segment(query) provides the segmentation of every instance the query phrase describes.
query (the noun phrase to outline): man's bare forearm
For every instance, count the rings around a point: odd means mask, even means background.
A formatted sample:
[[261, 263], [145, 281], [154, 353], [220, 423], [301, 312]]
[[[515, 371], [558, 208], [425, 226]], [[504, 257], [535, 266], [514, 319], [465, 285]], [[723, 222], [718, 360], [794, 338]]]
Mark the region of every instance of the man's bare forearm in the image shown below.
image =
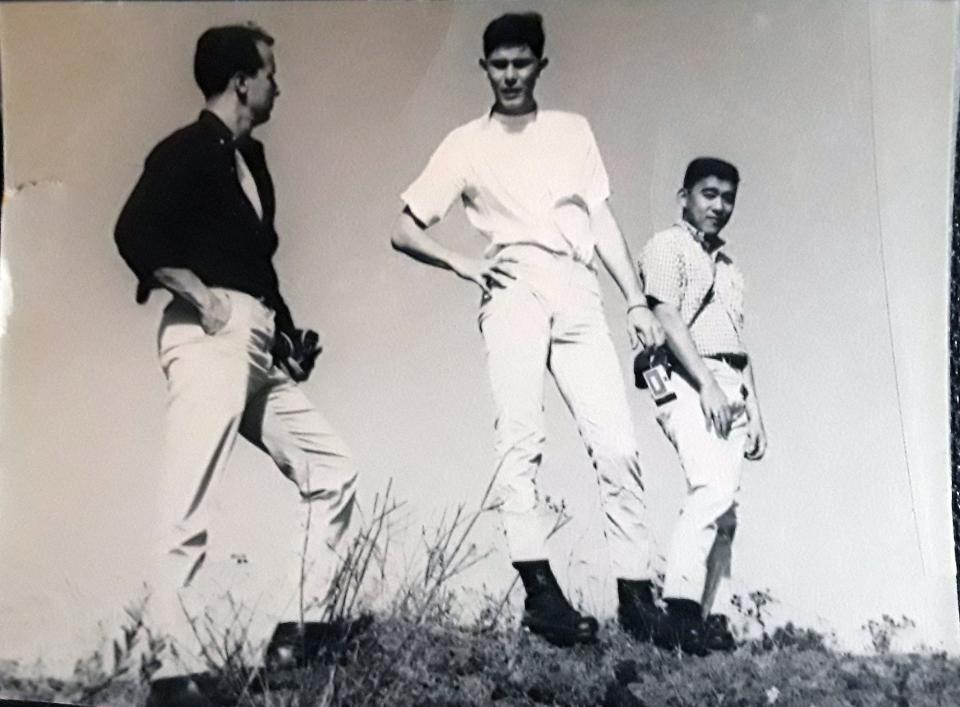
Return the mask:
[[746, 400], [747, 409], [751, 411], [751, 416], [760, 417], [759, 401], [757, 396], [754, 375], [753, 366], [748, 358], [748, 363], [744, 371], [744, 375], [745, 383], [748, 393]]
[[629, 307], [647, 304], [639, 276], [633, 265], [628, 246], [608, 204], [606, 202], [592, 214], [592, 225], [597, 241], [596, 250], [601, 260], [621, 291]]
[[391, 240], [393, 248], [420, 262], [436, 267], [453, 271], [460, 278], [473, 282], [486, 294], [490, 295], [490, 288], [501, 288], [516, 277], [502, 267], [513, 259], [506, 258], [489, 261], [483, 258], [469, 258], [443, 246], [425, 232], [426, 226], [414, 218], [408, 208], [400, 216]]
[[462, 256], [442, 245], [424, 231], [409, 213], [403, 212], [400, 216], [391, 239], [391, 243], [394, 249], [405, 254], [419, 262], [439, 268], [456, 271], [455, 265]]
[[193, 305], [199, 312], [209, 308], [213, 294], [194, 272], [187, 268], [165, 268], [154, 270], [153, 276], [164, 288]]
[[715, 380], [697, 350], [688, 328], [681, 317], [677, 308], [669, 304], [657, 303], [652, 310], [663, 327], [668, 345], [673, 353], [687, 371], [694, 379], [701, 389], [710, 384], [714, 384]]
[[187, 268], [159, 268], [153, 272], [156, 280], [175, 295], [190, 303], [197, 311], [199, 315], [200, 325], [207, 334], [215, 334], [226, 326], [231, 311], [229, 301], [219, 297], [205, 285], [199, 277], [191, 270]]

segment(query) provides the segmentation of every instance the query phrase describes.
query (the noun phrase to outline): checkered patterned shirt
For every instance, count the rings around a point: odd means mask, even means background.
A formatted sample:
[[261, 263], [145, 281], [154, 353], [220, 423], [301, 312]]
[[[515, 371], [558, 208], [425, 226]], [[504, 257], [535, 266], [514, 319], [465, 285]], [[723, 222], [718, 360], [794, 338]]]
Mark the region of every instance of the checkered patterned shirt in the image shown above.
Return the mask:
[[[677, 307], [690, 332], [699, 354], [703, 356], [722, 354], [746, 354], [743, 338], [743, 278], [739, 270], [720, 247], [710, 254], [702, 244], [702, 234], [684, 221], [654, 235], [643, 248], [639, 261], [639, 270], [643, 274], [646, 296]], [[712, 283], [714, 292], [710, 301], [704, 305]]]

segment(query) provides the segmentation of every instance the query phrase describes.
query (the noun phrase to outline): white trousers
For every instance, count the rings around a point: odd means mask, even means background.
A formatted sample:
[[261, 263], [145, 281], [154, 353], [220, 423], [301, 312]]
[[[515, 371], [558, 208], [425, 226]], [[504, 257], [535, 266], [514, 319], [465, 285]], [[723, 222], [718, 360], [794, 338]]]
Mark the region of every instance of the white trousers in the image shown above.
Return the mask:
[[[746, 441], [747, 416], [743, 412], [735, 419], [728, 437], [724, 440], [712, 428], [708, 430], [698, 393], [685, 378], [675, 372], [670, 379], [670, 385], [678, 397], [658, 409], [658, 422], [677, 451], [687, 482], [687, 492], [672, 537], [667, 563], [663, 597], [693, 600], [701, 604], [705, 613], [709, 612], [722, 579], [730, 577], [731, 547], [736, 527], [736, 511], [735, 496], [739, 488]], [[722, 362], [708, 358], [704, 361], [729, 401], [744, 401], [746, 392], [742, 372]]]
[[[274, 337], [273, 311], [254, 298], [238, 291], [214, 288], [215, 292], [229, 300], [231, 313], [225, 328], [211, 336], [202, 330], [196, 309], [176, 297], [164, 311], [158, 337], [159, 359], [167, 381], [166, 451], [159, 501], [162, 518], [155, 541], [159, 565], [154, 580], [151, 616], [156, 628], [171, 636], [180, 647], [183, 659], [198, 648], [183, 611], [191, 609], [186, 588], [196, 584], [197, 575], [217, 539], [210, 536], [211, 496], [221, 482], [238, 433], [271, 456], [279, 470], [296, 486], [298, 494], [291, 494], [290, 518], [300, 514], [305, 533], [292, 533], [276, 551], [286, 553], [287, 576], [277, 578], [276, 592], [295, 597], [304, 590], [324, 596], [328, 588], [316, 584], [328, 580], [335, 557], [331, 548], [347, 528], [354, 503], [356, 472], [346, 445], [288, 375], [272, 363], [271, 350]], [[300, 620], [302, 597], [287, 602], [285, 620]], [[163, 673], [176, 671], [166, 660]]]
[[501, 251], [501, 257], [520, 260], [503, 266], [515, 276], [503, 289], [494, 289], [481, 305], [480, 326], [486, 345], [489, 374], [496, 408], [496, 454], [498, 467], [495, 490], [512, 561], [548, 559], [547, 538], [555, 526], [537, 491], [537, 476], [546, 440], [543, 415], [544, 372], [549, 371], [573, 416], [597, 474], [605, 519], [604, 531], [615, 576], [628, 579], [650, 579], [650, 541], [635, 434], [618, 359], [604, 317], [601, 295], [595, 273], [583, 264], [532, 246], [514, 246]]

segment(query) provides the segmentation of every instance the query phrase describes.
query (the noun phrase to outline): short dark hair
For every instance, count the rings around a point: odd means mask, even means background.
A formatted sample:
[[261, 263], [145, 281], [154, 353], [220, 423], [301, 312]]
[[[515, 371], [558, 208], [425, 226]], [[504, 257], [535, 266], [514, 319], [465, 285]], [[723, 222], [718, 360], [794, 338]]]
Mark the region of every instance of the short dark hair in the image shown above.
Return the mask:
[[731, 182], [735, 185], [739, 185], [740, 177], [737, 168], [726, 160], [710, 157], [698, 157], [690, 162], [686, 170], [683, 181], [683, 188], [688, 190], [693, 188], [699, 181], [711, 176]]
[[485, 58], [498, 48], [506, 46], [512, 47], [521, 46], [528, 46], [538, 59], [543, 57], [545, 39], [542, 16], [534, 11], [525, 13], [507, 13], [490, 22], [483, 33], [483, 49]]
[[194, 77], [204, 96], [208, 99], [224, 92], [231, 77], [238, 73], [250, 76], [254, 75], [265, 65], [257, 47], [257, 42], [262, 42], [269, 46], [273, 46], [274, 40], [267, 32], [252, 24], [215, 27], [206, 30], [198, 39], [194, 61]]

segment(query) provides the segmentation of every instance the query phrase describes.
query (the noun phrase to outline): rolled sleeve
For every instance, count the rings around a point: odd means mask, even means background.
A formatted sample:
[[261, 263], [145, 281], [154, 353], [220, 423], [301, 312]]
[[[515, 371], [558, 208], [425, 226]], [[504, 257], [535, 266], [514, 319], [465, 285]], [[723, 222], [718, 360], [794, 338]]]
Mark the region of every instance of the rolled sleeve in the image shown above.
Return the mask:
[[585, 189], [584, 198], [591, 212], [592, 212], [611, 196], [609, 178], [593, 133], [588, 122], [584, 119], [585, 138], [587, 144], [584, 174], [585, 176]]
[[639, 260], [639, 269], [643, 279], [646, 297], [680, 308], [682, 303], [683, 281], [683, 271], [681, 255], [669, 233], [656, 234], [643, 248]]
[[443, 218], [456, 199], [462, 195], [465, 185], [462, 166], [463, 161], [455, 134], [447, 136], [435, 151], [421, 174], [401, 195], [401, 199], [415, 216], [426, 225], [432, 225]]

